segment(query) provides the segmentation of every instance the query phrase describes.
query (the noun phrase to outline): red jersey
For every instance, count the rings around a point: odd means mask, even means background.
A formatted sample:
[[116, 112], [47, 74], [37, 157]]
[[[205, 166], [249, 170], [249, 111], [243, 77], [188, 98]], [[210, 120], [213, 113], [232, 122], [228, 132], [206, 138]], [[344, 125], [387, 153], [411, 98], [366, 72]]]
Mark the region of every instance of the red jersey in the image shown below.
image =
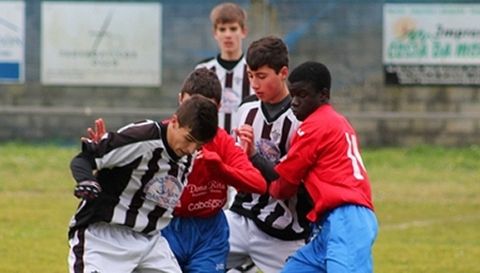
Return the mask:
[[202, 147], [202, 157], [198, 158], [194, 161], [193, 168], [188, 177], [188, 182], [184, 189], [180, 198], [180, 202], [174, 211], [174, 216], [190, 217], [194, 216], [199, 217], [209, 217], [219, 212], [223, 207], [227, 201], [227, 185], [233, 186], [240, 192], [245, 192], [258, 193], [262, 194], [266, 192], [266, 182], [259, 170], [254, 167], [245, 153], [235, 142], [233, 138], [223, 129], [219, 128], [216, 135], [213, 140]]
[[319, 216], [328, 211], [344, 204], [357, 204], [373, 209], [370, 184], [368, 176], [360, 155], [356, 134], [347, 119], [335, 111], [331, 105], [327, 104], [320, 107], [303, 121], [292, 139], [291, 147], [286, 156], [275, 168], [281, 177], [293, 184], [300, 184], [302, 180], [314, 203], [314, 208], [308, 213], [307, 217], [311, 222], [316, 222]]

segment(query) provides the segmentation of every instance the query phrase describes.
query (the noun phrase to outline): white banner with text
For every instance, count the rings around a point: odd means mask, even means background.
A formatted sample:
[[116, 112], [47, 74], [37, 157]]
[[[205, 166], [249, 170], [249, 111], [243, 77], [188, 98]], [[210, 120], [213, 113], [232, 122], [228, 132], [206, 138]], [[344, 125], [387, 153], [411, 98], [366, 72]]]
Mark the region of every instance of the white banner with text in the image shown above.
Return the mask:
[[480, 4], [395, 4], [384, 4], [383, 15], [383, 61], [387, 83], [412, 84], [457, 84], [476, 85], [480, 84]]
[[148, 86], [159, 86], [161, 82], [161, 5], [157, 3], [120, 3], [116, 2], [108, 3], [82, 2], [42, 2], [41, 33], [41, 79], [43, 84], [52, 85]]

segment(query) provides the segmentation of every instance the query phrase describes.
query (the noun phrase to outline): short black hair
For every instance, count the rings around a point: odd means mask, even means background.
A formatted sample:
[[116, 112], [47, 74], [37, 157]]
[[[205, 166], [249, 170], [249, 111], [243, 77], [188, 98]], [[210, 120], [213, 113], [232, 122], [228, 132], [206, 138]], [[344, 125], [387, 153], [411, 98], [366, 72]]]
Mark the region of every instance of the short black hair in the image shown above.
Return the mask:
[[206, 143], [207, 142], [214, 138], [218, 127], [218, 110], [216, 105], [209, 99], [201, 95], [195, 94], [180, 105], [175, 114], [177, 115], [180, 127], [189, 128], [192, 136], [199, 141]]
[[312, 61], [308, 61], [301, 64], [292, 70], [288, 78], [288, 83], [292, 84], [296, 82], [303, 82], [308, 83], [312, 85], [316, 92], [328, 92], [329, 96], [331, 85], [331, 77], [330, 73], [328, 69], [324, 64], [317, 62]]
[[221, 84], [215, 72], [209, 69], [205, 68], [199, 68], [192, 71], [187, 77], [184, 81], [181, 88], [181, 94], [188, 93], [186, 94], [193, 95], [198, 94], [210, 99], [213, 99], [217, 104], [217, 105], [221, 103], [222, 89]]
[[265, 65], [271, 68], [277, 73], [284, 67], [288, 67], [289, 63], [288, 50], [286, 45], [281, 38], [274, 36], [266, 36], [255, 41], [251, 43], [247, 50], [246, 59], [247, 64], [251, 70], [257, 70], [261, 67]]

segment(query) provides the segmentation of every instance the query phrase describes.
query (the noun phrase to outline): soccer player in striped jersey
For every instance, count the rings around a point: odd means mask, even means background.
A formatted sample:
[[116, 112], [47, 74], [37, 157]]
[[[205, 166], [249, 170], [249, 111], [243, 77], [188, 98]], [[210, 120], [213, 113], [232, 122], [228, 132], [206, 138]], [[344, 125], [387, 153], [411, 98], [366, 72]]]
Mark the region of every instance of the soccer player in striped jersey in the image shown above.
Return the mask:
[[[248, 77], [256, 95], [246, 100], [240, 107], [238, 124], [235, 130], [255, 166], [261, 170], [265, 177], [269, 178], [271, 173], [267, 167], [272, 167], [288, 150], [291, 137], [297, 129], [299, 122], [290, 109], [291, 98], [285, 83], [288, 73], [288, 50], [282, 39], [272, 36], [268, 36], [255, 41], [249, 46], [246, 58], [248, 66]], [[234, 203], [226, 214], [230, 229], [230, 251], [227, 264], [227, 268], [233, 268], [242, 264], [250, 258], [262, 272], [267, 273], [279, 272], [283, 266], [286, 259], [300, 247], [304, 245], [310, 230], [304, 214], [311, 208], [308, 198], [303, 192], [287, 200], [277, 200], [266, 194], [239, 193], [235, 197]]]
[[[238, 191], [245, 192], [266, 193], [266, 182], [262, 175], [252, 164], [243, 150], [224, 129], [219, 128], [213, 140], [202, 146], [201, 152], [195, 159], [192, 170], [187, 179], [187, 184], [174, 211], [174, 217], [169, 224], [162, 231], [178, 261], [183, 272], [195, 272], [200, 273], [225, 272], [225, 266], [229, 248], [228, 240], [229, 232], [228, 225], [222, 208], [227, 201], [227, 185], [235, 187]], [[218, 106], [221, 100], [221, 86], [215, 73], [205, 68], [199, 68], [190, 73], [183, 84], [179, 96], [179, 104], [183, 103], [193, 95], [198, 94], [210, 99]], [[98, 141], [105, 132], [105, 125], [103, 120], [96, 120], [96, 131], [89, 128], [88, 132], [91, 140]]]
[[219, 4], [213, 8], [210, 14], [210, 18], [213, 28], [213, 36], [217, 43], [220, 53], [215, 57], [207, 59], [198, 64], [195, 68], [205, 67], [216, 72], [222, 86], [222, 99], [219, 111], [219, 126], [230, 133], [234, 116], [243, 98], [252, 93], [246, 72], [246, 63], [243, 55], [242, 42], [246, 38], [248, 30], [246, 25], [247, 19], [247, 13], [237, 4], [228, 2]]
[[168, 122], [157, 122], [149, 120], [127, 125], [118, 131], [105, 134], [99, 142], [87, 141], [82, 142], [82, 150], [71, 162], [72, 174], [77, 183], [74, 194], [82, 200], [70, 224], [69, 237], [70, 250], [69, 255], [69, 269], [71, 273], [84, 272], [182, 272], [166, 240], [159, 231], [168, 224], [192, 167], [192, 161], [198, 149], [215, 136], [218, 125], [218, 117], [217, 106], [208, 99], [199, 95], [195, 95], [179, 107], [176, 112]]
[[292, 139], [291, 147], [287, 154], [275, 168], [279, 176], [270, 186], [271, 195], [282, 200], [295, 195], [299, 186], [304, 184], [313, 199], [314, 207], [307, 215], [308, 220], [312, 222], [319, 231], [308, 244], [300, 249], [289, 259], [281, 272], [285, 273], [320, 272], [338, 273], [342, 272], [373, 272], [372, 249], [378, 230], [377, 220], [374, 212], [369, 179], [360, 154], [356, 133], [346, 118], [340, 114], [329, 104], [331, 80], [330, 73], [325, 65], [317, 62], [306, 62], [294, 69], [287, 80], [292, 100], [291, 107], [296, 117], [303, 122]]

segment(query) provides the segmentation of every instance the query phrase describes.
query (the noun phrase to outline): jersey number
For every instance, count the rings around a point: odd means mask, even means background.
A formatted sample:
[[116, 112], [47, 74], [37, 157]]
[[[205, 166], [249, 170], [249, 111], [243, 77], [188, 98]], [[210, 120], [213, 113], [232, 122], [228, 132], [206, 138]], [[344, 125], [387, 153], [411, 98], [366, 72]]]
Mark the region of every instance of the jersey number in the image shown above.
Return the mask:
[[345, 132], [345, 136], [348, 143], [348, 146], [347, 155], [350, 159], [352, 164], [353, 172], [354, 177], [358, 180], [363, 180], [364, 176], [362, 174], [361, 169], [366, 172], [366, 170], [359, 152], [356, 139], [356, 136]]

